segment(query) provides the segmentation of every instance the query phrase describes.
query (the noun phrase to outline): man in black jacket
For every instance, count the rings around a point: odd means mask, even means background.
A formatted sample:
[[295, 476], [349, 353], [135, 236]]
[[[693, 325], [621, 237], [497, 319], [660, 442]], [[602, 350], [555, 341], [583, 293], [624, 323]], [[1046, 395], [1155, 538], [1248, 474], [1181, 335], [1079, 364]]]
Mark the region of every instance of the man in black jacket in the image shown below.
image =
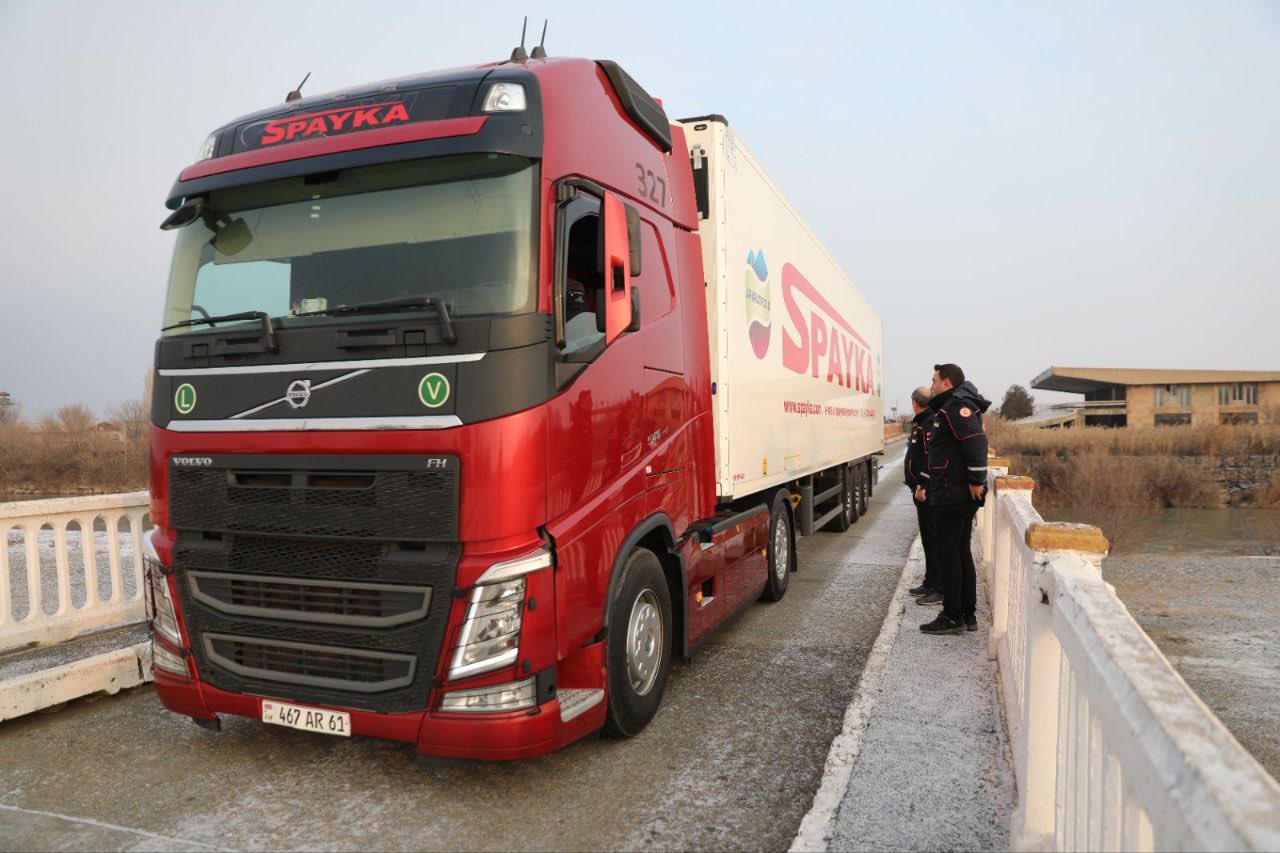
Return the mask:
[[909, 590], [910, 594], [917, 597], [917, 603], [931, 605], [942, 603], [941, 584], [936, 571], [936, 561], [932, 555], [933, 545], [933, 533], [932, 512], [927, 504], [925, 487], [929, 479], [926, 443], [926, 423], [931, 414], [928, 408], [930, 390], [921, 386], [911, 393], [911, 402], [914, 415], [912, 422], [903, 464], [905, 485], [913, 492], [914, 503], [917, 511], [922, 547], [925, 558], [925, 575], [920, 585]]
[[933, 514], [934, 552], [944, 600], [942, 613], [934, 620], [921, 626], [921, 630], [930, 634], [949, 634], [976, 629], [976, 571], [971, 550], [972, 520], [985, 498], [988, 446], [982, 415], [991, 405], [965, 377], [959, 365], [935, 364], [927, 422], [928, 483], [926, 490], [928, 504]]

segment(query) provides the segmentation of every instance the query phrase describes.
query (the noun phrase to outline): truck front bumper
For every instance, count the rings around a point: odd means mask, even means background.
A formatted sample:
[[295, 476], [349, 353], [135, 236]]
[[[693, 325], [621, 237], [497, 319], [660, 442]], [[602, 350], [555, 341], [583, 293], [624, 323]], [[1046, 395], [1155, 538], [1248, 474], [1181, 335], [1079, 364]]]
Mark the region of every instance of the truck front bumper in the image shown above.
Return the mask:
[[[567, 722], [562, 721], [560, 702], [554, 698], [533, 709], [497, 714], [441, 714], [428, 711], [394, 714], [382, 714], [330, 706], [316, 706], [350, 713], [352, 735], [375, 737], [415, 744], [417, 754], [460, 759], [509, 760], [529, 758], [548, 753], [567, 745], [597, 730], [603, 725], [606, 705], [603, 701]], [[213, 721], [226, 714], [260, 720], [262, 697], [229, 692], [195, 680], [181, 679], [156, 671], [155, 687], [162, 704], [171, 711], [202, 721]]]

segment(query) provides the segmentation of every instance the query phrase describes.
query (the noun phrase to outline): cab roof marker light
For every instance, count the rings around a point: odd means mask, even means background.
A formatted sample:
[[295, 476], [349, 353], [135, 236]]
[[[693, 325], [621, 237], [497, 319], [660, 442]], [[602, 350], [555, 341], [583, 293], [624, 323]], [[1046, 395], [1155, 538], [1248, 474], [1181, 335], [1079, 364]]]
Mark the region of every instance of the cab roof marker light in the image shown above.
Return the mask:
[[552, 559], [550, 551], [546, 547], [542, 547], [521, 557], [494, 564], [487, 569], [476, 582], [476, 586], [495, 583], [523, 576], [552, 566]]
[[198, 162], [213, 158], [216, 144], [216, 135], [210, 135], [202, 144], [199, 149], [196, 160]]
[[483, 107], [483, 112], [489, 113], [498, 112], [517, 112], [526, 110], [526, 97], [523, 85], [518, 83], [500, 82], [491, 85], [486, 96]]

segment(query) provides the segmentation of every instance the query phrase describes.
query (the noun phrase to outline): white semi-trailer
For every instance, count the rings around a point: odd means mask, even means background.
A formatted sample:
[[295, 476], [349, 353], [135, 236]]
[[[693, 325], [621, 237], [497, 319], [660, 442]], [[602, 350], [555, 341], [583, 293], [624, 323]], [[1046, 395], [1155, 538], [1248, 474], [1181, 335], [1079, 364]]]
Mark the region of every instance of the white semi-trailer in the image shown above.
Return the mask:
[[722, 500], [738, 499], [854, 461], [867, 459], [883, 450], [881, 321], [724, 119], [713, 116], [683, 122], [690, 148], [699, 207], [710, 343], [717, 486]]

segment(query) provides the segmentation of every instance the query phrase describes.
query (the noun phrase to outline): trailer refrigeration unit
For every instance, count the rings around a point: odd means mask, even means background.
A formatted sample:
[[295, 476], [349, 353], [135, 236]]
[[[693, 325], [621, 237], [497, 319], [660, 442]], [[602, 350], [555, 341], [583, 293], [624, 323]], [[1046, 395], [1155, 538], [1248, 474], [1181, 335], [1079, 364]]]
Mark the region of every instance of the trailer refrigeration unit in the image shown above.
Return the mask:
[[782, 599], [796, 564], [795, 539], [819, 528], [843, 531], [864, 511], [882, 441], [880, 321], [720, 116], [670, 123], [662, 107], [614, 62], [541, 58], [490, 64], [287, 101], [219, 128], [172, 187], [164, 226], [177, 234], [153, 385], [152, 530], [144, 548], [157, 694], [167, 707], [215, 730], [223, 713], [334, 735], [367, 735], [413, 742], [419, 755], [507, 759], [543, 754], [598, 730], [629, 737], [656, 713], [671, 659], [689, 655], [752, 601]]

